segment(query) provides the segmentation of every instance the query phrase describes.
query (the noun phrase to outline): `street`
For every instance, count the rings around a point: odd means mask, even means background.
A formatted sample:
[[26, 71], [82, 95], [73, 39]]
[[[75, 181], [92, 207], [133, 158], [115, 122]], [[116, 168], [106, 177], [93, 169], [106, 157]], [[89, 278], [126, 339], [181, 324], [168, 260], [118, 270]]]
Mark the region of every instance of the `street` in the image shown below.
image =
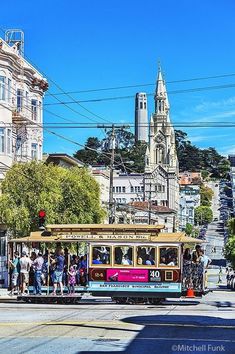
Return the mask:
[[182, 351], [186, 353], [196, 353], [200, 351], [204, 353], [216, 352], [235, 353], [235, 340], [234, 336], [235, 324], [235, 304], [234, 293], [224, 288], [215, 290], [203, 298], [167, 300], [163, 304], [155, 306], [146, 304], [140, 305], [118, 305], [111, 302], [110, 298], [93, 298], [85, 296], [79, 305], [50, 305], [28, 304], [13, 302], [0, 303], [1, 313], [0, 327], [1, 331], [0, 348], [5, 354], [42, 353], [64, 353], [68, 354], [83, 353], [106, 353], [110, 352], [141, 353], [173, 353]]
[[217, 260], [217, 262], [223, 260], [224, 258], [223, 254], [224, 242], [224, 231], [223, 224], [219, 222], [213, 222], [208, 225], [208, 228], [206, 232], [206, 252], [207, 256], [213, 260]]

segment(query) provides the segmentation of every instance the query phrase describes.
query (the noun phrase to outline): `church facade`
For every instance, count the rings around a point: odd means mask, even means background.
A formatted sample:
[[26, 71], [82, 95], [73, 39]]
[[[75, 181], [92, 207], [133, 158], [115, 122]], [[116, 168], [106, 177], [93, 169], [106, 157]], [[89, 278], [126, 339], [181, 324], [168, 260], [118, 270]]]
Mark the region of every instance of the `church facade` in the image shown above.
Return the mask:
[[179, 191], [178, 176], [179, 172], [178, 161], [176, 150], [174, 129], [169, 116], [170, 107], [167, 94], [165, 82], [162, 76], [161, 68], [159, 68], [155, 94], [154, 98], [155, 102], [155, 112], [151, 115], [149, 127], [149, 142], [146, 153], [145, 178], [145, 199], [149, 199], [156, 205], [164, 205], [178, 212], [179, 196]]
[[[165, 83], [162, 74], [161, 69], [159, 68], [154, 99], [155, 103], [155, 108], [154, 112], [151, 116], [149, 123], [143, 125], [140, 112], [137, 113], [135, 136], [136, 140], [144, 141], [143, 136], [148, 136], [148, 140], [145, 161], [145, 172], [141, 174], [126, 174], [120, 173], [114, 176], [113, 183], [113, 195], [116, 208], [124, 205], [132, 207], [131, 212], [134, 212], [135, 217], [137, 212], [139, 220], [147, 220], [147, 224], [156, 223], [163, 214], [165, 221], [167, 212], [170, 216], [172, 226], [167, 227], [169, 233], [179, 228], [177, 218], [179, 206], [179, 189], [178, 176], [179, 172], [175, 141], [175, 135], [173, 126], [171, 123], [169, 114], [170, 108]], [[140, 96], [147, 98], [146, 93], [137, 94], [138, 100], [138, 109], [141, 110], [139, 106]], [[135, 206], [138, 202], [138, 208]]]

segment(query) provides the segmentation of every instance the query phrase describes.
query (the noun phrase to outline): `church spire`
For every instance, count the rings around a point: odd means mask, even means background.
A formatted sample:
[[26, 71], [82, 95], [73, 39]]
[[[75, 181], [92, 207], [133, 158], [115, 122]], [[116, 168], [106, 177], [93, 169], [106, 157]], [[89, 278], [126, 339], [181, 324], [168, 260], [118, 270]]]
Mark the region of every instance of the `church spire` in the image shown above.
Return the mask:
[[155, 102], [155, 113], [162, 115], [164, 115], [168, 113], [169, 109], [169, 105], [168, 96], [167, 97], [165, 82], [163, 78], [161, 66], [160, 61], [158, 63], [158, 75], [156, 84], [155, 97], [154, 96]]

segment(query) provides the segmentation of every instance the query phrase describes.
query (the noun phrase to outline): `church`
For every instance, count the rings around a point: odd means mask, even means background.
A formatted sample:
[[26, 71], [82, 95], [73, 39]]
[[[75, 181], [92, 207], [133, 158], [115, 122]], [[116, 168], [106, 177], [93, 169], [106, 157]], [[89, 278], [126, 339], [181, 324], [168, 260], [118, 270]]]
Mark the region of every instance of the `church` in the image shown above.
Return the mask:
[[170, 109], [165, 82], [163, 78], [161, 69], [159, 66], [154, 98], [155, 104], [155, 109], [149, 121], [147, 107], [147, 94], [142, 92], [136, 94], [135, 107], [135, 140], [147, 143], [147, 147], [145, 157], [145, 173], [126, 174], [119, 172], [114, 175], [113, 184], [113, 193], [114, 199], [117, 205], [128, 205], [133, 208], [134, 216], [134, 222], [143, 223], [160, 223], [162, 219], [165, 225], [170, 221], [170, 225], [166, 228], [171, 232], [178, 228], [177, 218], [179, 206], [179, 191], [178, 176], [179, 172], [175, 141], [175, 135], [173, 126], [171, 123], [169, 113]]
[[176, 211], [178, 210], [179, 195], [178, 172], [179, 174], [178, 160], [176, 150], [174, 129], [169, 116], [170, 107], [165, 82], [162, 76], [161, 68], [159, 68], [154, 99], [155, 103], [155, 112], [150, 116], [149, 131], [149, 137], [148, 146], [146, 151], [145, 168], [145, 199], [150, 199], [156, 205], [161, 205], [166, 206]]

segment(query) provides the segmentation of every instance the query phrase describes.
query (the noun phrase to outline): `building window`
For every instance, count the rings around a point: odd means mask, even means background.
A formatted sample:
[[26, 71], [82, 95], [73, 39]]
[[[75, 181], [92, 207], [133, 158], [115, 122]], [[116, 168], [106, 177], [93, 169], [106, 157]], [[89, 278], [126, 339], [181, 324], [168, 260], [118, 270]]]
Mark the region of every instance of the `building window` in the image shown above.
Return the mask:
[[37, 100], [33, 99], [31, 101], [31, 105], [32, 119], [33, 121], [37, 121]]
[[125, 193], [126, 193], [126, 187], [124, 185], [122, 188], [122, 192]]
[[113, 193], [115, 193], [115, 187], [113, 187]]
[[23, 103], [23, 91], [19, 89], [17, 89], [17, 112], [21, 112], [22, 111]]
[[25, 104], [27, 108], [29, 105], [29, 94], [26, 90], [25, 95]]
[[38, 119], [41, 124], [42, 121], [42, 104], [40, 101], [38, 104]]
[[8, 101], [10, 104], [11, 96], [11, 79], [8, 79], [8, 90], [7, 95]]
[[132, 185], [131, 187], [131, 193], [135, 192], [134, 191], [134, 187]]
[[140, 109], [143, 109], [143, 102], [140, 102]]
[[146, 102], [144, 102], [144, 109], [146, 109]]
[[36, 143], [32, 143], [31, 146], [31, 156], [32, 160], [37, 159], [37, 144]]
[[5, 151], [5, 130], [4, 128], [0, 128], [0, 153], [4, 153]]
[[16, 155], [20, 157], [22, 157], [22, 141], [21, 137], [18, 137], [17, 135], [16, 144]]
[[9, 154], [10, 156], [11, 152], [12, 145], [11, 142], [11, 129], [7, 129], [7, 154]]
[[5, 100], [5, 79], [7, 79], [3, 76], [0, 76], [0, 100]]
[[144, 192], [144, 186], [141, 186], [141, 191]]
[[167, 223], [167, 218], [166, 219], [165, 217], [164, 222]]

